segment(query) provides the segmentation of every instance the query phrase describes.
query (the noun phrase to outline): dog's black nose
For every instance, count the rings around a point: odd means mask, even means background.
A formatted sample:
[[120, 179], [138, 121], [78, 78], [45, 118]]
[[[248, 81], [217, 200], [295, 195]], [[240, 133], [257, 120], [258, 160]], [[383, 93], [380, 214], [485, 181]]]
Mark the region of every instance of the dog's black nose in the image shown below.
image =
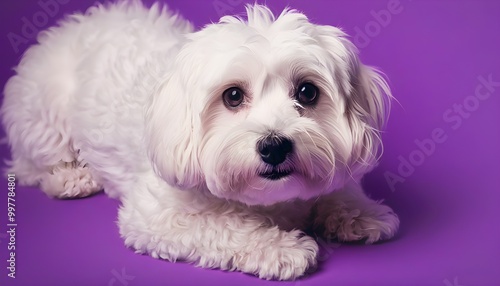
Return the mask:
[[274, 166], [278, 165], [285, 161], [288, 154], [293, 151], [293, 146], [292, 141], [284, 137], [278, 136], [267, 136], [258, 142], [257, 147], [259, 153], [261, 157], [264, 162]]

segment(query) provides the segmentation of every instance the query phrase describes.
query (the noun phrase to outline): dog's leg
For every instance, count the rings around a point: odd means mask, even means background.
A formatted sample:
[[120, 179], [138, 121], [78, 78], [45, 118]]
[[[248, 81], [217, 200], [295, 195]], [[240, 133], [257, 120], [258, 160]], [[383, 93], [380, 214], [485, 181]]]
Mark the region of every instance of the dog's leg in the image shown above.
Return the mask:
[[[101, 190], [102, 186], [93, 178], [89, 168], [76, 158], [79, 155], [73, 153], [68, 146], [64, 157], [57, 153], [48, 155], [45, 153], [32, 152], [32, 158], [28, 158], [25, 153], [13, 148], [12, 159], [8, 163], [7, 173], [14, 174], [21, 185], [38, 185], [44, 193], [52, 197], [63, 198], [74, 198], [85, 197]], [[59, 158], [59, 162], [55, 163], [55, 158]], [[74, 160], [70, 162], [66, 161]]]
[[147, 253], [156, 258], [166, 259], [170, 261], [184, 260], [206, 268], [219, 268], [227, 270], [237, 270], [253, 274], [265, 279], [291, 280], [299, 277], [316, 264], [316, 256], [319, 248], [313, 238], [306, 236], [300, 231], [296, 230], [288, 232], [278, 229], [268, 218], [252, 212], [244, 206], [212, 198], [208, 199], [199, 193], [194, 194], [189, 191], [167, 190], [162, 189], [162, 193], [169, 193], [163, 198], [159, 198], [150, 190], [136, 195], [132, 193], [124, 199], [124, 203], [119, 212], [119, 224], [121, 236], [125, 239], [125, 244], [140, 253]]
[[[85, 197], [101, 190], [102, 186], [94, 179], [89, 169], [81, 160], [77, 159], [79, 154], [73, 151], [68, 144], [58, 144], [53, 146], [34, 148], [28, 152], [29, 149], [22, 144], [29, 145], [30, 141], [25, 140], [17, 144], [12, 146], [12, 159], [8, 163], [7, 173], [15, 175], [21, 185], [30, 185], [39, 186], [43, 192], [52, 197], [63, 198], [63, 199]], [[46, 132], [54, 136], [58, 136], [54, 130], [49, 129]], [[10, 138], [15, 143], [18, 138]]]
[[[82, 165], [79, 155], [73, 145], [74, 140], [70, 120], [74, 113], [70, 99], [73, 95], [75, 79], [71, 77], [73, 70], [66, 66], [61, 67], [59, 60], [53, 62], [48, 59], [55, 59], [52, 54], [41, 54], [40, 49], [55, 52], [51, 49], [41, 48], [41, 46], [33, 46], [23, 59], [24, 64], [17, 68], [18, 74], [9, 79], [4, 90], [5, 96], [1, 111], [2, 119], [6, 132], [12, 155], [7, 167], [7, 172], [15, 175], [20, 184], [27, 185], [38, 185], [47, 195], [62, 198], [70, 198], [87, 196], [101, 189], [92, 177], [88, 168]], [[36, 68], [29, 68], [25, 65], [40, 67], [44, 70], [52, 71], [43, 76]], [[60, 52], [65, 55], [70, 53]]]
[[368, 244], [384, 239], [388, 239], [394, 236], [399, 226], [399, 220], [397, 216], [390, 207], [367, 197], [360, 186], [350, 186], [340, 190], [336, 191], [326, 196], [319, 201], [315, 207], [314, 227], [317, 233], [327, 240], [336, 239], [340, 241], [353, 241], [365, 239]]

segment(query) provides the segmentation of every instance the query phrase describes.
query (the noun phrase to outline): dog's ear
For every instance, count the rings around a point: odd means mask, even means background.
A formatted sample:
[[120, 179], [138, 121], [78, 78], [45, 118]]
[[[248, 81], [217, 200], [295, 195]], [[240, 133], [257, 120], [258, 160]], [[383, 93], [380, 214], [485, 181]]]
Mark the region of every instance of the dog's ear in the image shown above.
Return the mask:
[[349, 165], [354, 179], [369, 171], [376, 166], [378, 160], [382, 153], [382, 146], [381, 133], [386, 123], [390, 110], [390, 105], [392, 97], [388, 84], [381, 73], [377, 70], [371, 67], [366, 66], [357, 61], [358, 65], [353, 67], [350, 81], [352, 86], [350, 92], [347, 96], [346, 107], [346, 114], [353, 139], [354, 144]]
[[202, 183], [202, 175], [198, 160], [199, 128], [200, 123], [193, 111], [191, 98], [178, 77], [174, 74], [167, 80], [157, 86], [148, 107], [146, 111], [145, 142], [147, 146], [149, 157], [153, 165], [155, 172], [169, 184], [184, 189], [192, 188], [197, 186]]
[[381, 154], [382, 144], [380, 136], [388, 117], [392, 96], [388, 85], [382, 74], [377, 70], [371, 67], [363, 65], [359, 59], [357, 48], [349, 41], [346, 34], [338, 28], [327, 26], [316, 26], [316, 32], [320, 42], [326, 47], [331, 57], [335, 80], [340, 86], [340, 92], [344, 94], [346, 103], [345, 110], [345, 115], [349, 124], [349, 128], [352, 138], [352, 151], [346, 163], [353, 178], [358, 179], [365, 173], [371, 170], [376, 164]]

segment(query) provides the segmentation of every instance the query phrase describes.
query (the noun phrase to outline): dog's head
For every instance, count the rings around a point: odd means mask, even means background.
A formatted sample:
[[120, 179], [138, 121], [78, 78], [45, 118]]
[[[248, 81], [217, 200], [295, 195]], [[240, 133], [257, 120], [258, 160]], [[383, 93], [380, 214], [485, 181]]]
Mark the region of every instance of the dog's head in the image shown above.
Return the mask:
[[311, 24], [304, 15], [293, 10], [285, 10], [277, 19], [264, 5], [247, 6], [247, 20], [224, 16], [220, 21], [190, 35], [176, 58], [172, 73], [156, 92], [147, 113], [147, 141], [150, 157], [159, 176], [169, 183], [183, 189], [206, 188], [216, 196], [251, 204], [269, 204], [297, 198], [307, 199], [331, 192], [353, 179], [358, 180], [376, 164], [380, 143], [380, 130], [385, 123], [390, 101], [390, 92], [386, 83], [377, 71], [360, 63], [356, 49], [339, 28]]

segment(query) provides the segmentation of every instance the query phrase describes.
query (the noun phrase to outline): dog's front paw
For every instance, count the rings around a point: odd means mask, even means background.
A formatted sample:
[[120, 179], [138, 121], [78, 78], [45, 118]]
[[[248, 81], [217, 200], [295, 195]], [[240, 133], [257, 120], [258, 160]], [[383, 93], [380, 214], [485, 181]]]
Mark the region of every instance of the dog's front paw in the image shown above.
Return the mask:
[[317, 262], [318, 246], [315, 240], [308, 236], [303, 235], [301, 231], [296, 230], [291, 232], [280, 231], [277, 236], [267, 241], [262, 241], [258, 243], [261, 245], [254, 245], [255, 248], [246, 253], [238, 255], [234, 258], [237, 266], [241, 271], [254, 274], [261, 278], [269, 280], [293, 280], [303, 275], [307, 272], [312, 272], [316, 267]]
[[395, 235], [399, 226], [399, 218], [390, 207], [378, 203], [374, 203], [365, 209], [350, 208], [346, 206], [336, 208], [326, 219], [324, 225], [324, 231], [323, 236], [327, 239], [331, 239], [336, 238], [340, 241], [355, 241], [365, 239], [367, 244], [370, 244], [380, 240], [389, 239]]

